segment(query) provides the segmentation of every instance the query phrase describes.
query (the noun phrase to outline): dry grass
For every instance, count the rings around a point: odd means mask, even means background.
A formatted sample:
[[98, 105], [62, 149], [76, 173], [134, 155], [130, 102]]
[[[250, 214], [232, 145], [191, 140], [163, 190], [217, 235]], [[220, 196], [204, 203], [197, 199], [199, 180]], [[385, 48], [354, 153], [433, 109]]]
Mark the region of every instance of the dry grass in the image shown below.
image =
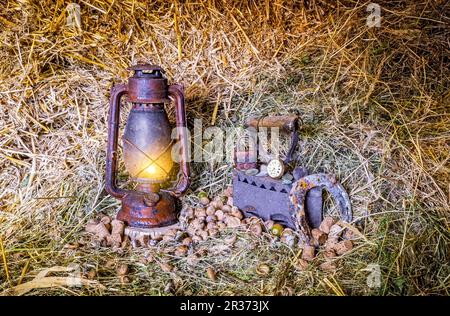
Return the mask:
[[[450, 188], [449, 17], [450, 2], [446, 1], [379, 1], [383, 17], [380, 28], [367, 28], [367, 2], [343, 1], [263, 1], [259, 2], [217, 1], [181, 1], [177, 3], [97, 0], [81, 1], [81, 31], [66, 27], [66, 1], [1, 1], [0, 32], [0, 247], [1, 255], [0, 290], [29, 280], [45, 268], [78, 263], [84, 272], [92, 268], [98, 271], [98, 279], [107, 289], [69, 287], [35, 290], [33, 294], [93, 295], [98, 294], [163, 294], [168, 282], [173, 282], [175, 294], [296, 294], [356, 294], [360, 295], [449, 294], [449, 202]], [[349, 191], [359, 227], [365, 236], [351, 253], [339, 259], [338, 271], [325, 273], [313, 267], [305, 272], [297, 272], [290, 263], [298, 254], [287, 248], [270, 243], [267, 238], [255, 239], [242, 232], [238, 234], [243, 246], [220, 253], [222, 238], [207, 241], [197, 247], [215, 248], [193, 269], [185, 261], [159, 253], [158, 260], [170, 260], [178, 269], [173, 272], [162, 272], [158, 264], [142, 264], [143, 249], [117, 255], [108, 248], [67, 250], [63, 245], [83, 238], [82, 228], [87, 219], [100, 211], [114, 213], [119, 204], [104, 193], [104, 180], [108, 94], [111, 84], [127, 79], [126, 67], [139, 61], [157, 63], [166, 69], [171, 80], [186, 86], [189, 123], [199, 117], [210, 123], [215, 105], [219, 107], [216, 124], [221, 127], [237, 125], [249, 115], [298, 112], [305, 122], [298, 162], [312, 169], [335, 172]], [[185, 199], [195, 203], [195, 190], [203, 189], [214, 195], [229, 181], [229, 165], [195, 164], [192, 192]], [[130, 263], [132, 283], [122, 286], [112, 269], [104, 265], [110, 260]], [[381, 288], [369, 288], [366, 283], [368, 264], [379, 264], [382, 275]], [[261, 261], [273, 267], [268, 277], [257, 276], [254, 268]], [[204, 270], [210, 265], [220, 272], [216, 283], [208, 279]]]

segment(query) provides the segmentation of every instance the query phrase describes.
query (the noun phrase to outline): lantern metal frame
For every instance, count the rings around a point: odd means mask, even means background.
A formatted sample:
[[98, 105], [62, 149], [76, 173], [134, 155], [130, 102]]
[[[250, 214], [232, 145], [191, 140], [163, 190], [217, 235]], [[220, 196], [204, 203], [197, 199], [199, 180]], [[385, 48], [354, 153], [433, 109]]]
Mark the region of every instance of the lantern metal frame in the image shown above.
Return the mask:
[[[186, 115], [183, 89], [179, 84], [168, 85], [167, 80], [163, 75], [163, 69], [158, 66], [146, 64], [129, 67], [128, 71], [134, 71], [134, 75], [128, 79], [128, 84], [116, 84], [111, 88], [106, 165], [106, 191], [115, 198], [121, 200], [122, 206], [116, 217], [131, 227], [142, 228], [151, 228], [172, 225], [178, 221], [177, 198], [184, 194], [190, 186], [190, 168], [187, 154], [188, 144], [186, 128]], [[164, 190], [160, 189], [159, 181], [139, 182], [135, 191], [117, 187], [118, 148], [119, 128], [121, 100], [124, 96], [128, 96], [128, 101], [132, 103], [133, 108], [144, 107], [148, 106], [148, 111], [159, 111], [164, 110], [164, 104], [174, 101], [176, 117], [177, 137], [180, 144], [180, 168], [176, 185], [172, 188]], [[135, 124], [155, 124], [159, 126], [169, 122], [161, 119], [152, 119], [153, 115], [149, 112], [148, 118]], [[147, 137], [155, 137], [153, 134]]]

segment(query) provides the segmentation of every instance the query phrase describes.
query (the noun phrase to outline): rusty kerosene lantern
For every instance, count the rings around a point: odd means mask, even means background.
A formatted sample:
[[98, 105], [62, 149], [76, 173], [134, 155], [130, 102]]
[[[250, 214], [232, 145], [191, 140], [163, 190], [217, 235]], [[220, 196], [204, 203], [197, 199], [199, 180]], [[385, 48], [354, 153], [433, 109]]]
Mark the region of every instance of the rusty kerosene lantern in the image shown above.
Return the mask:
[[[168, 85], [168, 81], [163, 75], [163, 70], [158, 66], [145, 64], [133, 66], [127, 69], [134, 72], [133, 76], [128, 79], [128, 83], [114, 85], [111, 90], [107, 154], [106, 171], [106, 190], [112, 196], [121, 200], [122, 206], [116, 217], [130, 227], [140, 230], [171, 225], [176, 223], [178, 214], [176, 199], [188, 189], [190, 172], [187, 156], [186, 119], [183, 89], [178, 85]], [[127, 120], [123, 138], [123, 161], [132, 181], [137, 183], [135, 190], [128, 190], [119, 188], [116, 183], [120, 104], [121, 98], [124, 94], [128, 97], [128, 101], [133, 104]], [[179, 158], [180, 166], [177, 183], [174, 188], [164, 190], [159, 187], [169, 180], [174, 161], [172, 157], [172, 147], [173, 141], [171, 137], [172, 130], [165, 109], [165, 105], [173, 100], [175, 104], [177, 135], [180, 146]]]

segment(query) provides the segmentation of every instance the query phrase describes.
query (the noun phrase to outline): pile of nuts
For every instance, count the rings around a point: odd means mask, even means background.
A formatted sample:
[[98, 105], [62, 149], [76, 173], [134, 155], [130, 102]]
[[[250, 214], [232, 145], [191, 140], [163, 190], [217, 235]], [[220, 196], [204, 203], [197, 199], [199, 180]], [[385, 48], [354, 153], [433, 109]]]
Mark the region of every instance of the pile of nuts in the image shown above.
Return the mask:
[[248, 218], [244, 219], [244, 215], [237, 207], [233, 205], [232, 191], [232, 187], [228, 187], [223, 193], [222, 195], [216, 196], [211, 202], [205, 192], [199, 192], [199, 198], [200, 206], [195, 208], [191, 207], [188, 207], [182, 210], [180, 220], [186, 228], [186, 232], [191, 236], [194, 242], [198, 242], [217, 235], [221, 231], [225, 230], [227, 228], [236, 228], [244, 224], [248, 224], [249, 220]]
[[198, 196], [200, 204], [196, 207], [187, 206], [181, 211], [179, 227], [167, 230], [164, 234], [150, 238], [146, 235], [146, 239], [130, 240], [124, 233], [124, 223], [116, 219], [112, 220], [107, 215], [102, 215], [96, 220], [91, 220], [86, 227], [86, 231], [93, 234], [101, 246], [109, 246], [115, 249], [123, 249], [131, 245], [136, 246], [152, 247], [158, 245], [165, 245], [166, 252], [169, 252], [178, 257], [188, 256], [188, 259], [197, 259], [192, 257], [193, 253], [192, 248], [197, 243], [216, 236], [226, 229], [245, 229], [251, 234], [258, 237], [267, 232], [274, 242], [281, 242], [290, 247], [298, 246], [302, 249], [301, 256], [297, 263], [297, 268], [304, 270], [315, 257], [318, 248], [326, 260], [320, 267], [324, 270], [331, 270], [336, 268], [332, 259], [349, 251], [353, 248], [352, 240], [355, 236], [352, 230], [348, 229], [348, 224], [344, 225], [331, 217], [325, 217], [319, 228], [312, 229], [313, 245], [300, 244], [297, 233], [292, 229], [284, 227], [280, 224], [270, 220], [264, 222], [259, 218], [253, 216], [245, 218], [242, 212], [233, 204], [232, 187], [227, 187], [222, 194], [210, 200], [205, 192], [200, 192]]
[[88, 222], [85, 228], [86, 231], [93, 234], [98, 242], [103, 246], [110, 246], [114, 248], [125, 246], [123, 243], [123, 237], [125, 225], [122, 221], [114, 219], [112, 221], [111, 218], [106, 215], [102, 215], [97, 219], [93, 219]]
[[[347, 224], [345, 225], [341, 222], [336, 220], [332, 217], [324, 217], [324, 219], [318, 228], [314, 228], [311, 232], [313, 239], [314, 246], [305, 246], [302, 253], [302, 257], [298, 261], [299, 268], [302, 270], [307, 266], [307, 262], [312, 261], [315, 256], [315, 249], [318, 248], [326, 261], [319, 266], [323, 270], [335, 270], [337, 267], [334, 259], [338, 256], [345, 254], [353, 249], [353, 244], [352, 240], [356, 239], [355, 229]], [[346, 228], [345, 226], [349, 227], [351, 228]]]

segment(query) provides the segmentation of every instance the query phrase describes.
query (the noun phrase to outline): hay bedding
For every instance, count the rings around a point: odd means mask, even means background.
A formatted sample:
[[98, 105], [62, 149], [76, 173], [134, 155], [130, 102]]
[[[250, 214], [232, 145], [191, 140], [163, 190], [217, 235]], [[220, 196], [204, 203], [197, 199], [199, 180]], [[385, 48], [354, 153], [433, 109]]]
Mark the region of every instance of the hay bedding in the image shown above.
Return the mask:
[[[66, 1], [1, 1], [0, 132], [0, 248], [1, 254], [0, 291], [50, 273], [72, 273], [71, 264], [78, 265], [81, 277], [101, 286], [73, 287], [69, 285], [34, 289], [32, 294], [247, 294], [251, 295], [268, 294], [448, 294], [449, 125], [448, 2], [380, 2], [383, 17], [380, 28], [367, 28], [367, 3], [313, 1], [293, 3], [289, 1], [239, 2], [152, 2], [147, 4], [131, 1], [81, 1], [81, 30], [66, 27]], [[354, 249], [337, 260], [337, 269], [326, 271], [315, 267], [300, 271], [294, 267], [300, 254], [291, 248], [254, 236], [243, 230], [226, 232], [219, 237], [199, 242], [199, 250], [206, 248], [194, 270], [186, 260], [160, 252], [150, 253], [145, 249], [117, 253], [106, 247], [89, 247], [89, 237], [83, 231], [83, 226], [99, 212], [114, 214], [119, 204], [104, 193], [104, 169], [108, 92], [111, 84], [127, 79], [126, 67], [140, 61], [158, 63], [165, 69], [171, 81], [182, 83], [186, 88], [189, 125], [196, 117], [210, 123], [217, 106], [216, 125], [222, 127], [236, 126], [250, 115], [299, 112], [305, 122], [297, 161], [311, 170], [335, 172], [349, 192], [362, 236], [356, 241]], [[230, 181], [228, 164], [194, 164], [193, 188], [183, 201], [187, 204], [198, 205], [197, 191], [203, 190], [213, 197]], [[378, 263], [381, 274], [380, 287], [367, 286], [368, 266]], [[237, 234], [237, 247], [225, 250], [224, 243]], [[123, 264], [128, 265], [127, 278], [117, 272]]]

